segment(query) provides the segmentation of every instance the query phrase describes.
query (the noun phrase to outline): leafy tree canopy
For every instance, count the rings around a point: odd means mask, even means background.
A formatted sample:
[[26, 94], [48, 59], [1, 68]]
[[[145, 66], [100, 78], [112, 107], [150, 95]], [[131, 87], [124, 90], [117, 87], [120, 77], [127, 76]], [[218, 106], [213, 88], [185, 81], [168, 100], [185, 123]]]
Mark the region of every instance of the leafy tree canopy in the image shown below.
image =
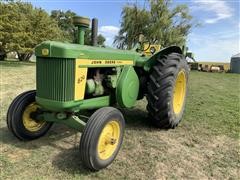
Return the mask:
[[58, 25], [59, 28], [63, 31], [65, 40], [70, 41], [68, 42], [73, 42], [75, 38], [74, 33], [75, 28], [72, 22], [72, 18], [77, 15], [76, 14], [76, 13], [69, 10], [68, 10], [65, 12], [61, 10], [55, 10], [51, 11], [51, 18], [52, 18], [57, 21]]
[[26, 60], [33, 51], [33, 48], [38, 44], [46, 40], [56, 40], [61, 39], [62, 35], [62, 31], [58, 27], [57, 22], [50, 17], [47, 12], [40, 8], [34, 8], [30, 3], [22, 2], [7, 2], [9, 3], [0, 2], [0, 40], [2, 48], [6, 51], [17, 51], [19, 55], [20, 60]]
[[138, 7], [137, 3], [130, 5], [125, 6], [122, 11], [122, 16], [121, 27], [119, 33], [115, 38], [114, 43], [118, 48], [125, 49], [130, 49], [134, 47], [138, 42], [139, 35], [143, 33], [145, 40], [152, 44], [160, 44], [163, 48], [172, 45], [180, 45], [180, 46], [185, 44], [186, 38], [194, 24], [192, 22], [192, 17], [189, 13], [189, 8], [185, 5], [179, 5], [172, 7], [171, 1], [167, 0], [147, 0], [147, 7], [141, 8]]

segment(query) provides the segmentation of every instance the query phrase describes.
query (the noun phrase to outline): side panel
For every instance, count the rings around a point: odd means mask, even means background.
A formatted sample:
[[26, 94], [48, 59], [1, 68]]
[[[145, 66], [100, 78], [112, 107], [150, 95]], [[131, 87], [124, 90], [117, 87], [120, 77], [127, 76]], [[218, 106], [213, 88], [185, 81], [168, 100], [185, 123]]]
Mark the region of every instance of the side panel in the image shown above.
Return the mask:
[[82, 67], [80, 66], [81, 64], [81, 60], [76, 60], [75, 67], [75, 87], [74, 91], [75, 93], [74, 100], [80, 100], [84, 99], [85, 90], [86, 86], [87, 72], [88, 69], [86, 67]]
[[87, 73], [89, 67], [112, 67], [129, 65], [133, 65], [133, 61], [129, 60], [98, 60], [80, 59], [76, 59], [75, 62], [75, 82], [74, 95], [74, 99], [75, 101], [79, 100], [83, 100], [84, 98], [85, 91], [86, 87]]

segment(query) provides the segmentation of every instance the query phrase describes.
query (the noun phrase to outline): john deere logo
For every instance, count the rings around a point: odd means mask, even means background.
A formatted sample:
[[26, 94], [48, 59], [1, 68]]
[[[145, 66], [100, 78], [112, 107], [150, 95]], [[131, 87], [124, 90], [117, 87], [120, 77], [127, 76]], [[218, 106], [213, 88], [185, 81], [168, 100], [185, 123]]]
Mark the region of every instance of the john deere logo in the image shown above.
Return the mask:
[[45, 56], [49, 55], [49, 49], [45, 49], [47, 48], [43, 49], [42, 50], [42, 55]]

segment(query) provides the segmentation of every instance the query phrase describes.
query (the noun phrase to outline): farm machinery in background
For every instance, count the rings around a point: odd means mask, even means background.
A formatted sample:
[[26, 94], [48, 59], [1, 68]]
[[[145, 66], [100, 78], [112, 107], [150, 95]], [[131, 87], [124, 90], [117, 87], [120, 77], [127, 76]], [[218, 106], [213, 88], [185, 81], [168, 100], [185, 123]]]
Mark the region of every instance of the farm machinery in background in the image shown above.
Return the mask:
[[188, 51], [186, 53], [186, 58], [188, 62], [188, 64], [191, 70], [196, 70], [206, 72], [224, 72], [228, 70], [224, 67], [224, 65], [220, 63], [210, 63], [210, 62], [206, 64], [206, 63], [197, 62], [195, 59], [194, 54], [192, 52]]
[[208, 64], [199, 64], [198, 70], [200, 71], [207, 72], [223, 72], [228, 71], [224, 69], [224, 65], [215, 65], [210, 63]]
[[[84, 36], [86, 28], [90, 26], [90, 19], [78, 16], [72, 19], [77, 28], [77, 43], [73, 44], [51, 41], [44, 42], [37, 46], [35, 50], [36, 58], [36, 90], [31, 90], [18, 95], [12, 102], [8, 110], [7, 117], [7, 124], [10, 131], [18, 138], [26, 141], [36, 139], [47, 133], [53, 123], [61, 123], [82, 133], [80, 141], [79, 155], [84, 165], [92, 170], [99, 170], [106, 167], [112, 163], [118, 153], [123, 141], [125, 123], [123, 114], [119, 110], [115, 108], [116, 103], [121, 108], [131, 108], [135, 105], [136, 101], [146, 97], [148, 102], [147, 106], [147, 110], [149, 114], [149, 121], [158, 128], [175, 128], [181, 120], [184, 112], [186, 99], [189, 69], [183, 50], [177, 46], [171, 46], [160, 50], [160, 46], [150, 45], [145, 49], [143, 43], [137, 51], [131, 51], [97, 47], [97, 20], [93, 18], [92, 25], [92, 46], [88, 46], [84, 45]], [[93, 110], [97, 110], [89, 117], [83, 116], [82, 113], [85, 110]]]
[[189, 67], [191, 70], [199, 70], [198, 62], [196, 61], [193, 53], [189, 51], [188, 52], [188, 48], [186, 48], [186, 56]]
[[186, 47], [185, 56], [188, 63], [190, 69], [192, 70], [196, 70], [204, 72], [228, 72], [229, 70], [229, 65], [227, 66], [226, 64], [228, 63], [224, 63], [204, 62], [197, 62], [193, 53], [189, 51], [188, 52], [188, 47]]

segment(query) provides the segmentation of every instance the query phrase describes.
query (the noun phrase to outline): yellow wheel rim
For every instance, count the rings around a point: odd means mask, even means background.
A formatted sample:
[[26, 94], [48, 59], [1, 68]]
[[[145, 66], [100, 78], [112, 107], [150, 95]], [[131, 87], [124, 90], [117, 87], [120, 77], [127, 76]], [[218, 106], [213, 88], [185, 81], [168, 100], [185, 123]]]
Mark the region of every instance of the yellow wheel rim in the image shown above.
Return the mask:
[[38, 131], [44, 126], [46, 122], [44, 121], [37, 121], [31, 118], [30, 115], [31, 113], [36, 111], [38, 107], [38, 105], [34, 102], [27, 106], [23, 113], [23, 117], [22, 115], [23, 120], [23, 124], [25, 128], [29, 131], [34, 132]]
[[186, 93], [186, 78], [185, 71], [183, 70], [178, 73], [177, 78], [175, 84], [173, 95], [173, 110], [175, 114], [179, 114], [181, 111], [183, 107], [185, 97]]
[[103, 129], [99, 137], [97, 149], [98, 155], [100, 159], [105, 160], [111, 157], [115, 151], [118, 145], [120, 136], [120, 127], [119, 123], [115, 120], [111, 120], [113, 121], [108, 122], [104, 128]]

